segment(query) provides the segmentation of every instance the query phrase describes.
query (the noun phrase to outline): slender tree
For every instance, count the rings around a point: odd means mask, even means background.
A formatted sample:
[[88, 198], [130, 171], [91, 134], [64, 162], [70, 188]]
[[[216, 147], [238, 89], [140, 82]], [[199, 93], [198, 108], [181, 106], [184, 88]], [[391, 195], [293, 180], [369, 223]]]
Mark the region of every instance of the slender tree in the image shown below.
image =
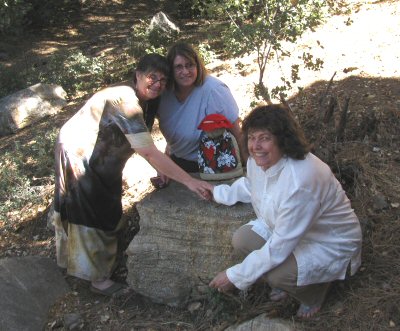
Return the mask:
[[[291, 55], [288, 51], [284, 49], [284, 41], [294, 43], [307, 29], [312, 29], [322, 22], [324, 14], [324, 8], [327, 4], [327, 0], [208, 0], [205, 4], [203, 1], [197, 0], [197, 3], [207, 15], [215, 15], [220, 18], [224, 17], [230, 21], [229, 27], [224, 34], [226, 48], [232, 55], [237, 56], [256, 52], [259, 71], [258, 82], [255, 87], [256, 97], [262, 97], [266, 102], [271, 103], [271, 96], [277, 95], [286, 89], [291, 87], [291, 83], [299, 79], [298, 73], [299, 65], [293, 65], [290, 79], [283, 77], [284, 86], [274, 88], [271, 93], [265, 84], [264, 79], [268, 62], [274, 55], [280, 58]], [[319, 59], [315, 59], [311, 53], [304, 53], [302, 58], [307, 68], [317, 70], [322, 66], [323, 62]]]

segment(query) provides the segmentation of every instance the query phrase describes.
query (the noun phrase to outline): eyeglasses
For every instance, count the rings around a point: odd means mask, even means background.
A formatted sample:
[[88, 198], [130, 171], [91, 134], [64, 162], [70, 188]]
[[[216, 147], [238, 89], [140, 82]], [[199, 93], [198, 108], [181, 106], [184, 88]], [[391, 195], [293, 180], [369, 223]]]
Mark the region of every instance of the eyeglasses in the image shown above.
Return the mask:
[[179, 73], [184, 71], [183, 70], [185, 69], [189, 71], [193, 70], [196, 66], [196, 64], [194, 63], [186, 63], [185, 65], [179, 64], [174, 66], [174, 70]]
[[159, 82], [161, 86], [166, 86], [167, 82], [167, 79], [164, 77], [160, 78], [155, 74], [150, 74], [145, 77], [149, 80], [150, 86], [151, 86]]

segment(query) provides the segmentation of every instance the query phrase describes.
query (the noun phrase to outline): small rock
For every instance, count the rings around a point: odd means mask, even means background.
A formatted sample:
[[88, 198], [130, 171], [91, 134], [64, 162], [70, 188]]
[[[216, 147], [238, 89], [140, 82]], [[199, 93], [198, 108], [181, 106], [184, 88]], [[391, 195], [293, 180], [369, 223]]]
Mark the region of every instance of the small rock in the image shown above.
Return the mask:
[[62, 324], [60, 320], [54, 320], [54, 321], [48, 324], [50, 330], [54, 330], [54, 329], [62, 327]]
[[254, 318], [250, 320], [245, 321], [238, 325], [233, 325], [225, 329], [227, 331], [249, 331], [247, 330], [260, 331], [270, 330], [279, 331], [294, 331], [295, 329], [292, 324], [291, 324], [286, 321], [275, 318], [270, 318], [266, 313], [259, 315]]
[[192, 313], [197, 310], [201, 307], [201, 303], [199, 302], [193, 302], [189, 304], [187, 308], [190, 313]]
[[373, 197], [373, 209], [376, 211], [382, 210], [388, 208], [388, 204], [385, 197], [381, 194], [378, 194]]
[[82, 329], [83, 325], [83, 321], [82, 316], [78, 313], [70, 313], [64, 315], [64, 324], [67, 330], [77, 330]]

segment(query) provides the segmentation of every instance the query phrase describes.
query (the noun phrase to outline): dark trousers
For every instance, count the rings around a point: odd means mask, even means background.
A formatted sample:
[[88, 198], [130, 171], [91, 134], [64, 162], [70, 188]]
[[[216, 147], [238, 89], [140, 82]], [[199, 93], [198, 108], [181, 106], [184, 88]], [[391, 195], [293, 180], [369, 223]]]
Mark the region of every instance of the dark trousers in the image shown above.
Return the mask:
[[177, 165], [187, 172], [192, 173], [198, 173], [199, 171], [198, 163], [194, 161], [191, 161], [180, 158], [172, 154], [170, 157]]

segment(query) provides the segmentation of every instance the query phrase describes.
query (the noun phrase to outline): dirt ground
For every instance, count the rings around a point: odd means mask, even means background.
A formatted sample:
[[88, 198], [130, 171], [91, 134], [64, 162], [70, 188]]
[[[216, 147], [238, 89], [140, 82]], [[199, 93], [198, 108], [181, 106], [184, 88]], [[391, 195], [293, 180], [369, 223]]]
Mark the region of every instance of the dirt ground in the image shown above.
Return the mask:
[[[363, 233], [363, 264], [358, 273], [349, 280], [335, 283], [325, 304], [318, 316], [308, 321], [295, 321], [298, 330], [400, 330], [400, 247], [398, 237], [400, 232], [400, 53], [397, 46], [400, 42], [400, 3], [396, 1], [351, 1], [352, 14], [333, 17], [314, 32], [306, 34], [296, 47], [292, 47], [290, 59], [272, 62], [267, 69], [267, 81], [272, 87], [303, 51], [309, 48], [324, 60], [324, 67], [320, 72], [302, 72], [300, 84], [304, 89], [290, 91], [287, 101], [303, 126], [316, 154], [329, 164], [347, 192], [362, 225]], [[68, 330], [65, 320], [69, 317], [76, 321], [76, 330], [222, 330], [228, 325], [263, 313], [291, 321], [298, 305], [293, 300], [273, 305], [267, 298], [268, 289], [256, 288], [246, 297], [226, 297], [220, 294], [205, 299], [196, 307], [173, 308], [154, 304], [136, 293], [131, 292], [118, 299], [108, 299], [90, 293], [87, 282], [65, 277], [73, 290], [58, 302], [50, 312], [46, 330]], [[11, 66], [18, 66], [28, 58], [40, 59], [47, 54], [77, 47], [87, 54], [96, 55], [106, 51], [111, 56], [117, 56], [133, 21], [139, 18], [148, 18], [159, 9], [166, 9], [163, 2], [108, 1], [98, 1], [99, 6], [86, 9], [80, 18], [65, 27], [33, 34], [18, 42], [10, 36], [0, 41], [0, 50], [8, 55], [0, 60]], [[15, 212], [22, 215], [12, 224], [0, 219], [0, 256], [42, 255], [54, 257], [54, 240], [52, 231], [46, 228], [46, 217], [51, 197], [52, 186], [48, 185], [49, 204]], [[250, 109], [252, 86], [257, 80], [257, 67], [253, 55], [239, 59], [216, 60], [208, 66], [210, 71], [228, 84], [236, 97], [243, 117]], [[125, 215], [130, 221], [131, 230], [124, 241], [128, 243], [140, 225], [134, 205], [150, 189], [148, 179], [152, 172], [137, 156], [129, 162], [125, 172], [127, 183], [124, 197]], [[55, 126], [60, 127], [79, 106], [71, 103], [64, 113], [41, 122], [13, 136], [0, 139], [0, 151], [10, 150], [14, 138], [26, 143], [39, 132]], [[197, 23], [181, 21], [177, 25], [195, 35]], [[123, 281], [126, 273], [121, 257], [121, 266], [115, 273], [115, 279]], [[131, 181], [130, 172], [139, 167], [144, 170], [140, 176]], [[162, 147], [163, 139], [155, 129], [154, 137]]]

